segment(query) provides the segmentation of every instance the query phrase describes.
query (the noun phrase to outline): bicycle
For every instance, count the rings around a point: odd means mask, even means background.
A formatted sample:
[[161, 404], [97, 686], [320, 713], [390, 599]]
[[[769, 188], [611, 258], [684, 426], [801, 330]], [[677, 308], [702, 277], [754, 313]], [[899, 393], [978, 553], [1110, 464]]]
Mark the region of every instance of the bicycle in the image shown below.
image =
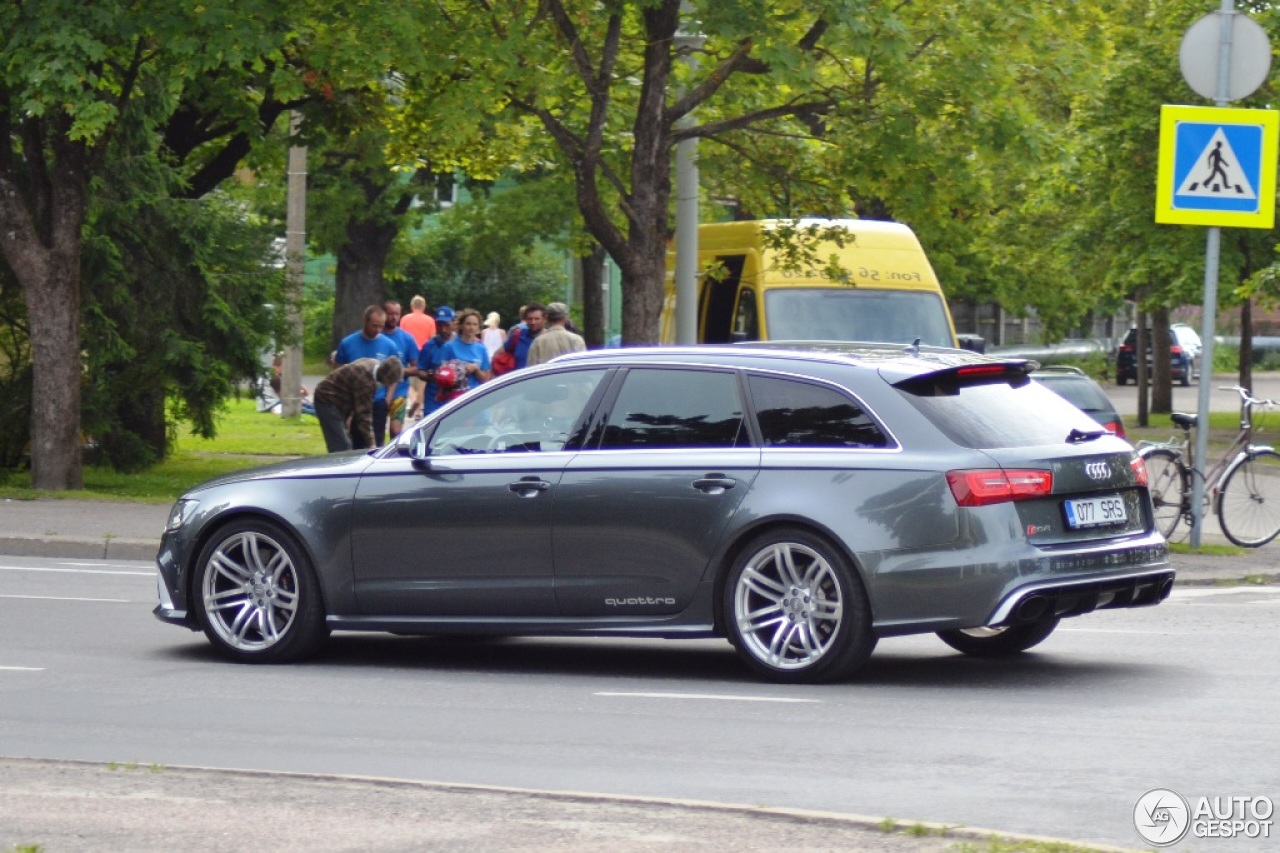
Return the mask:
[[1175, 436], [1166, 442], [1139, 441], [1137, 451], [1146, 464], [1157, 529], [1167, 540], [1171, 538], [1180, 521], [1192, 524], [1191, 475], [1199, 476], [1204, 484], [1205, 509], [1215, 510], [1222, 530], [1229, 540], [1238, 546], [1256, 548], [1268, 543], [1280, 533], [1280, 454], [1270, 446], [1252, 444], [1254, 408], [1280, 405], [1280, 401], [1256, 398], [1242, 385], [1221, 388], [1236, 391], [1241, 397], [1240, 430], [1232, 443], [1205, 473], [1195, 466], [1190, 432], [1196, 423], [1196, 415], [1172, 413], [1172, 422], [1184, 432], [1181, 441]]

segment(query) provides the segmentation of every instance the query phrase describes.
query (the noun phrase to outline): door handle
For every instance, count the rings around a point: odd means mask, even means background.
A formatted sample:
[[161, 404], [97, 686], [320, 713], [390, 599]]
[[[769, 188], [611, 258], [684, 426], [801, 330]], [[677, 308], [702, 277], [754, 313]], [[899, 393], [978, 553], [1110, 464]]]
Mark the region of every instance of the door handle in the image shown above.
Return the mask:
[[721, 474], [711, 474], [706, 477], [694, 480], [692, 483], [693, 488], [708, 494], [721, 494], [735, 486], [737, 481], [733, 478], [727, 477]]
[[518, 494], [522, 497], [534, 497], [537, 493], [546, 491], [550, 489], [551, 484], [535, 476], [529, 476], [508, 485], [509, 490]]

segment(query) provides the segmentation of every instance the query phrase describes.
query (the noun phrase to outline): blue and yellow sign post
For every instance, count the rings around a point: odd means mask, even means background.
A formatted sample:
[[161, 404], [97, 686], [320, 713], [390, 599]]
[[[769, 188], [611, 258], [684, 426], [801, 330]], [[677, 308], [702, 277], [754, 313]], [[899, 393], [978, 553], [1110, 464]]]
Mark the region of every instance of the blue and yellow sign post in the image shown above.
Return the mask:
[[1271, 229], [1274, 225], [1277, 157], [1280, 111], [1164, 105], [1162, 109], [1156, 212], [1155, 221], [1161, 223]]

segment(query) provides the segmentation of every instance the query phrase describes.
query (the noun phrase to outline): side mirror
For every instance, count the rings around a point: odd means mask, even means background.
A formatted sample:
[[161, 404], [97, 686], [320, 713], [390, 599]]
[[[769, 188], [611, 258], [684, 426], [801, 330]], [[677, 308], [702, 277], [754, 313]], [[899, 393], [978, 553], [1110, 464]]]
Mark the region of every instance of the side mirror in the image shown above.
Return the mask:
[[407, 441], [398, 442], [396, 448], [399, 455], [408, 457], [418, 462], [426, 462], [431, 455], [427, 436], [428, 430], [416, 429], [410, 435]]
[[986, 344], [985, 338], [979, 335], [971, 333], [961, 333], [956, 336], [960, 348], [981, 354], [985, 354]]

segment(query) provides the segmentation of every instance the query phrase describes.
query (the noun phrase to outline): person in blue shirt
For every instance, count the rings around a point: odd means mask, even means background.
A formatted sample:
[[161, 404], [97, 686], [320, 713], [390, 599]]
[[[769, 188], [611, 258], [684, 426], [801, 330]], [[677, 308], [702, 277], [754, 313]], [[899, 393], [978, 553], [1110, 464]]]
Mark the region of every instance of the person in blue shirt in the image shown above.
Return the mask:
[[442, 401], [438, 400], [439, 388], [435, 380], [435, 372], [444, 362], [443, 348], [454, 336], [455, 311], [449, 306], [440, 306], [435, 313], [434, 318], [436, 322], [436, 334], [425, 342], [421, 349], [418, 360], [418, 374], [425, 382], [423, 405], [423, 417], [436, 410], [442, 405]]
[[[386, 321], [386, 311], [382, 306], [370, 305], [365, 309], [362, 329], [343, 338], [335, 352], [334, 363], [339, 366], [351, 363], [361, 358], [373, 358], [380, 362], [394, 355], [403, 359], [402, 345], [383, 334]], [[379, 386], [374, 403], [374, 428], [377, 445], [381, 445], [385, 438], [387, 404], [384, 386]], [[379, 423], [379, 411], [381, 411], [381, 423]]]
[[360, 358], [374, 358], [380, 362], [392, 355], [400, 355], [396, 343], [382, 334], [386, 319], [385, 310], [378, 305], [370, 305], [365, 310], [362, 330], [347, 335], [341, 340], [334, 356], [335, 365], [342, 365], [350, 363]]
[[510, 332], [502, 347], [515, 358], [515, 369], [526, 368], [529, 349], [536, 338], [543, 330], [545, 323], [545, 307], [538, 303], [531, 303], [523, 307], [521, 314], [522, 322]]
[[400, 434], [406, 416], [410, 383], [410, 378], [417, 375], [416, 365], [419, 357], [419, 348], [413, 335], [399, 326], [402, 310], [400, 302], [388, 300], [384, 303], [385, 321], [382, 334], [396, 342], [400, 349], [397, 354], [405, 368], [404, 377], [389, 396], [385, 387], [381, 388], [381, 403], [375, 398], [374, 419], [374, 429], [380, 446], [388, 425], [392, 440]]
[[479, 384], [491, 378], [489, 353], [481, 338], [482, 318], [478, 310], [468, 308], [458, 312], [456, 321], [458, 328], [457, 336], [443, 346], [441, 355], [443, 363], [454, 368], [457, 380], [453, 386], [441, 388], [437, 395], [445, 398], [442, 402], [462, 394]]

